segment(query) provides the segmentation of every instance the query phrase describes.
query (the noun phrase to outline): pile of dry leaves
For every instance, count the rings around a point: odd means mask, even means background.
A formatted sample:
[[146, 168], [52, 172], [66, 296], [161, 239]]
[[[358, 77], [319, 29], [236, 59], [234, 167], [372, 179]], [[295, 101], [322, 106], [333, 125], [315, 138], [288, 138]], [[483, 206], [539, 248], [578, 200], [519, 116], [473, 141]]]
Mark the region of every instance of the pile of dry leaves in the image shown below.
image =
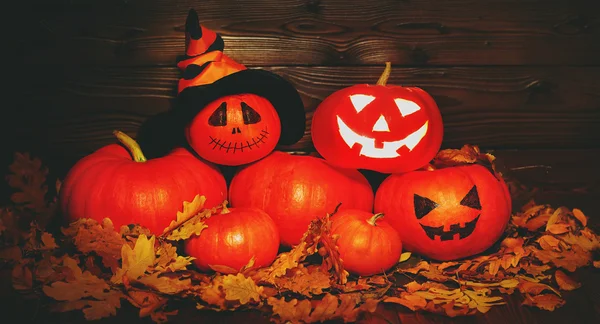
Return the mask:
[[[193, 301], [198, 309], [228, 310], [253, 309], [267, 312], [274, 322], [310, 323], [334, 319], [350, 322], [357, 320], [364, 312], [374, 312], [379, 303], [396, 303], [415, 311], [424, 311], [456, 316], [486, 312], [493, 306], [503, 304], [504, 296], [518, 292], [525, 297], [523, 304], [551, 311], [565, 303], [560, 292], [578, 288], [581, 284], [571, 279], [568, 273], [584, 266], [600, 267], [600, 260], [593, 261], [592, 251], [600, 248], [600, 238], [587, 227], [587, 218], [580, 210], [529, 203], [514, 215], [502, 241], [488, 253], [458, 262], [431, 262], [405, 252], [396, 267], [384, 275], [356, 278], [346, 272], [335, 246], [336, 238], [331, 235], [329, 217], [314, 221], [298, 246], [281, 253], [270, 267], [251, 270], [252, 262], [241, 270], [218, 268], [219, 274], [205, 274], [194, 270], [190, 257], [178, 254], [181, 241], [201, 232], [205, 226], [203, 221], [219, 209], [203, 209], [203, 196], [185, 203], [176, 220], [159, 236], [152, 236], [146, 229], [133, 225], [115, 229], [108, 218], [101, 223], [85, 218], [53, 232], [46, 227], [56, 211], [56, 198], [48, 198], [47, 171], [38, 159], [32, 159], [28, 154], [16, 154], [7, 179], [16, 192], [12, 197], [13, 204], [0, 209], [0, 263], [12, 267], [13, 287], [27, 297], [47, 299], [52, 310], [62, 312], [79, 310], [90, 320], [116, 315], [123, 302], [127, 301], [139, 309], [140, 317], [150, 316], [155, 322], [166, 322], [169, 316], [177, 313], [177, 301]], [[449, 160], [468, 159], [468, 155], [448, 150]]]

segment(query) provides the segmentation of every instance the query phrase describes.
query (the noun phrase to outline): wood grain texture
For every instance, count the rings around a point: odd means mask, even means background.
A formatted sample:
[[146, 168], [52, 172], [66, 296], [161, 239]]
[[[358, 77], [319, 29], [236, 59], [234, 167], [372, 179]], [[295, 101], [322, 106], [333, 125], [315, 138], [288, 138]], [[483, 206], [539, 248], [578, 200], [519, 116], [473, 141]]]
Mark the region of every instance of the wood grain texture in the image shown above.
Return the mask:
[[169, 0], [111, 0], [103, 1], [81, 0], [32, 0], [17, 4], [23, 8], [11, 14], [18, 27], [15, 34], [18, 54], [31, 64], [106, 65], [148, 66], [153, 65], [174, 66], [175, 57], [184, 53], [183, 27], [188, 9], [197, 9], [202, 24], [222, 34], [226, 45], [225, 51], [237, 61], [250, 66], [265, 65], [329, 65], [382, 64], [388, 60], [401, 65], [549, 65], [554, 64], [587, 65], [600, 63], [600, 14], [594, 1], [576, 0], [481, 1], [463, 0], [444, 1], [420, 0], [408, 1], [386, 0], [374, 2], [359, 0], [286, 0], [276, 1], [244, 0], [240, 1], [202, 0], [173, 1]]
[[[394, 67], [389, 83], [421, 87], [433, 95], [439, 106], [445, 123], [444, 147], [459, 147], [465, 143], [476, 144], [486, 149], [563, 148], [597, 148], [600, 138], [597, 128], [600, 123], [600, 67], [585, 68], [575, 67], [403, 68]], [[134, 137], [143, 124], [173, 107], [175, 95], [175, 86], [181, 73], [174, 67], [115, 67], [111, 68], [89, 67], [54, 67], [37, 67], [36, 76], [27, 81], [29, 86], [20, 88], [17, 105], [3, 109], [3, 138], [15, 138], [11, 142], [14, 149], [34, 147], [51, 149], [56, 156], [71, 160], [81, 157], [104, 145], [114, 142], [112, 131], [118, 128]], [[309, 132], [312, 112], [324, 98], [338, 89], [358, 83], [375, 83], [383, 67], [267, 67], [266, 69], [283, 76], [295, 86], [301, 94], [307, 114], [306, 134], [298, 144], [281, 149], [313, 150]]]

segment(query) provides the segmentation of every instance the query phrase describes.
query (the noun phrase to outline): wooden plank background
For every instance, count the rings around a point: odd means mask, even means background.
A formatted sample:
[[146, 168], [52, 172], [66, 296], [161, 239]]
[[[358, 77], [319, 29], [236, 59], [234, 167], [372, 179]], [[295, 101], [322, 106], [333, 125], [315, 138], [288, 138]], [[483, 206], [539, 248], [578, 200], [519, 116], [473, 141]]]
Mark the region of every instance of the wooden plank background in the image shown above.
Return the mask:
[[[436, 99], [445, 121], [444, 147], [458, 147], [465, 143], [477, 144], [484, 149], [597, 149], [600, 141], [600, 13], [594, 0], [489, 0], [413, 1], [303, 0], [206, 0], [31, 0], [12, 4], [9, 44], [4, 50], [12, 59], [6, 68], [11, 81], [5, 88], [13, 99], [2, 108], [2, 137], [6, 151], [29, 150], [44, 158], [63, 173], [78, 159], [103, 145], [114, 142], [112, 129], [120, 129], [134, 136], [145, 121], [172, 108], [179, 71], [175, 66], [176, 58], [184, 52], [183, 27], [188, 10], [195, 7], [203, 24], [224, 36], [226, 54], [251, 68], [263, 68], [278, 73], [294, 84], [302, 95], [308, 118], [305, 137], [296, 145], [279, 149], [311, 150], [310, 117], [319, 103], [333, 91], [358, 83], [374, 83], [383, 69], [385, 60], [394, 64], [390, 83], [422, 87]], [[1, 162], [9, 161], [11, 154], [5, 154]]]

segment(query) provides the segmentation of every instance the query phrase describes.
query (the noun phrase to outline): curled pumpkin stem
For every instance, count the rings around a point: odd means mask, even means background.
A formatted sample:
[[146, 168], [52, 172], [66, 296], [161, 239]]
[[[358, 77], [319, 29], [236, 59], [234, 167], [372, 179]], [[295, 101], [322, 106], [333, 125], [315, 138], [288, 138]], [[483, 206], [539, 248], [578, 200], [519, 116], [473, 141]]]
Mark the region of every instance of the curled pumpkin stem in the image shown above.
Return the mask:
[[384, 217], [384, 214], [382, 213], [376, 213], [378, 214], [374, 214], [371, 218], [367, 220], [367, 223], [371, 225], [372, 226], [377, 226], [376, 221]]
[[391, 73], [391, 62], [385, 62], [386, 66], [384, 70], [376, 84], [380, 86], [384, 86], [386, 85], [388, 80]]
[[121, 131], [116, 130], [112, 132], [117, 138], [121, 144], [122, 144], [127, 148], [135, 162], [146, 162], [147, 160], [142, 151], [141, 148], [137, 142], [129, 136]]

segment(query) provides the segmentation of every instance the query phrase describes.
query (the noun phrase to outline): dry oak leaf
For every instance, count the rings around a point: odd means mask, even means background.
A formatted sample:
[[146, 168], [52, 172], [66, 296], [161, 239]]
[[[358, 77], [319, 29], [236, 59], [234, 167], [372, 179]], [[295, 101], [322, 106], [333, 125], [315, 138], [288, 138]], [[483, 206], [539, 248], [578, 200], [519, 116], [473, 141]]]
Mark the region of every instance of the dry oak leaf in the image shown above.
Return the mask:
[[275, 284], [277, 287], [310, 297], [313, 295], [318, 295], [323, 294], [323, 290], [331, 287], [331, 279], [329, 273], [322, 272], [320, 267], [313, 265], [305, 267], [301, 264], [299, 267], [289, 270], [288, 275], [276, 279]]
[[54, 299], [62, 302], [53, 306], [53, 310], [63, 312], [78, 309], [82, 309], [87, 320], [93, 320], [114, 315], [120, 306], [120, 299], [125, 296], [119, 291], [112, 290], [110, 286], [103, 280], [92, 274], [88, 271], [82, 271], [75, 259], [65, 256], [62, 260], [62, 264], [66, 267], [71, 270], [71, 275], [66, 277], [66, 281], [56, 281], [49, 285], [45, 285], [41, 288], [45, 294]]
[[123, 277], [125, 276], [130, 280], [135, 280], [142, 276], [147, 271], [149, 267], [155, 265], [156, 254], [154, 246], [155, 242], [155, 237], [153, 236], [149, 239], [142, 233], [138, 238], [133, 249], [128, 244], [124, 244], [121, 251], [122, 259], [122, 265], [111, 279], [111, 282], [118, 284], [123, 282]]
[[204, 209], [206, 198], [205, 196], [196, 195], [191, 202], [185, 201], [183, 203], [183, 210], [177, 212], [176, 220], [173, 220], [168, 227], [164, 229], [162, 236], [169, 240], [185, 240], [194, 235], [199, 235], [207, 226], [203, 221], [217, 211], [215, 208], [211, 209]]
[[121, 305], [121, 299], [125, 297], [120, 291], [111, 290], [102, 296], [102, 300], [83, 299], [58, 303], [51, 306], [51, 310], [57, 312], [65, 312], [75, 310], [82, 310], [87, 321], [91, 321], [117, 315], [116, 314]]
[[559, 268], [555, 273], [555, 280], [558, 285], [560, 289], [568, 291], [573, 290], [579, 288], [582, 284], [574, 280], [562, 271]]
[[323, 322], [336, 319], [341, 319], [345, 322], [354, 322], [362, 312], [373, 312], [377, 309], [378, 300], [371, 299], [359, 304], [361, 299], [354, 295], [334, 295], [326, 293], [321, 300], [314, 299], [311, 301], [306, 299], [302, 300], [294, 299], [287, 301], [283, 297], [279, 299], [270, 296], [267, 301], [268, 305], [272, 306], [273, 313], [281, 323], [308, 323]]
[[137, 282], [149, 287], [164, 294], [177, 294], [184, 291], [192, 288], [192, 283], [191, 279], [187, 278], [175, 278], [167, 276], [162, 275], [158, 271], [150, 275], [142, 276]]
[[13, 162], [9, 167], [11, 174], [5, 176], [10, 187], [20, 190], [12, 194], [11, 199], [16, 204], [32, 210], [39, 214], [43, 214], [48, 212], [48, 203], [46, 199], [46, 195], [48, 191], [47, 185], [45, 184], [48, 173], [48, 169], [42, 166], [42, 161], [38, 158], [31, 158], [29, 153], [25, 153], [15, 152]]
[[160, 309], [168, 302], [167, 298], [159, 296], [154, 292], [135, 289], [129, 289], [126, 296], [127, 300], [134, 306], [140, 309], [139, 312], [139, 317], [142, 318], [146, 317], [158, 312], [160, 313]]
[[157, 258], [155, 260], [154, 271], [163, 272], [174, 272], [182, 270], [187, 270], [187, 266], [195, 259], [194, 257], [177, 255], [177, 248], [163, 240], [160, 244], [156, 251]]
[[384, 298], [383, 302], [390, 303], [394, 303], [402, 305], [408, 308], [413, 311], [420, 310], [425, 308], [427, 304], [427, 300], [423, 297], [409, 292], [401, 292], [398, 297], [394, 296]]
[[255, 282], [251, 278], [245, 277], [243, 274], [239, 273], [235, 275], [227, 275], [222, 278], [222, 288], [225, 293], [225, 299], [229, 301], [239, 301], [243, 305], [248, 303], [252, 300], [259, 302], [263, 293], [263, 286], [257, 286]]
[[71, 237], [77, 249], [85, 254], [93, 252], [100, 256], [104, 265], [113, 271], [117, 270], [121, 256], [121, 251], [125, 241], [119, 233], [117, 233], [112, 222], [109, 218], [104, 218], [101, 223], [91, 219], [80, 219], [70, 224], [70, 226], [62, 229], [62, 233], [67, 236]]

